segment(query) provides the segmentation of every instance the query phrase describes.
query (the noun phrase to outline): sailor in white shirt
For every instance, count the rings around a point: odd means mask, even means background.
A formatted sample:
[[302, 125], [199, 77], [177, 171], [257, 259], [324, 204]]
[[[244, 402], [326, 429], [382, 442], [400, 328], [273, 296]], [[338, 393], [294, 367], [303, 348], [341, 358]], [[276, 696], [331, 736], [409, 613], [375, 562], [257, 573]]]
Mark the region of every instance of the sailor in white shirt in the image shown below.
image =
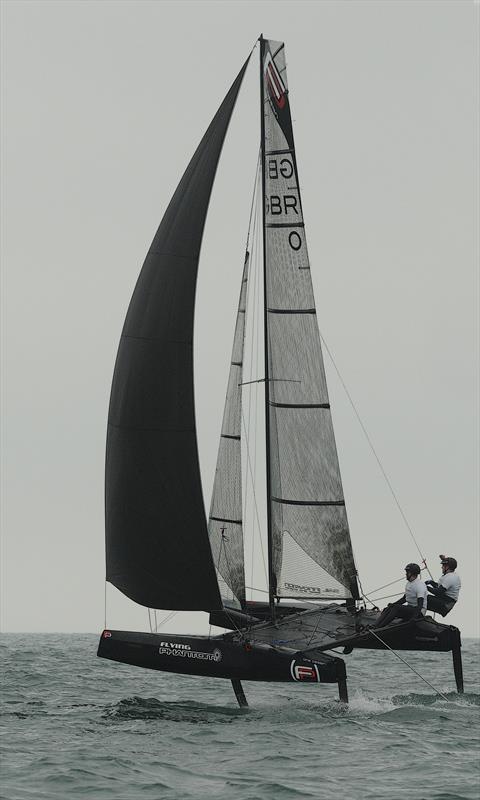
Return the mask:
[[444, 617], [451, 611], [458, 599], [461, 586], [460, 577], [455, 572], [457, 565], [456, 558], [440, 555], [442, 571], [438, 583], [432, 580], [426, 581], [427, 589], [431, 593], [428, 597], [427, 604], [428, 610], [439, 613]]
[[376, 628], [384, 627], [396, 618], [400, 618], [404, 620], [412, 620], [420, 617], [426, 613], [427, 607], [427, 588], [425, 583], [421, 580], [420, 575], [421, 570], [418, 564], [414, 563], [408, 563], [405, 568], [407, 582], [405, 589], [405, 594], [393, 604], [389, 604], [382, 612], [375, 625]]

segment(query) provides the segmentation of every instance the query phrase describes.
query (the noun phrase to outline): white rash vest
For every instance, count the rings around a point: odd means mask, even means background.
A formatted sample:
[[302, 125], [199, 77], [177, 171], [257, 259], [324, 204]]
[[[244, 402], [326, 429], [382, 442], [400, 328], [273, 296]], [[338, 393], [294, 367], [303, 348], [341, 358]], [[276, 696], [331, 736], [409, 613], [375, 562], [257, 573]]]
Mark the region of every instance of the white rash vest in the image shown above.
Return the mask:
[[438, 582], [439, 586], [445, 587], [446, 593], [446, 597], [452, 600], [457, 601], [459, 596], [459, 592], [461, 587], [461, 581], [459, 576], [455, 573], [451, 572], [447, 572], [446, 574], [440, 576]]
[[413, 581], [407, 581], [405, 589], [405, 593], [406, 601], [409, 606], [417, 607], [419, 598], [423, 599], [422, 615], [426, 614], [427, 604], [427, 593], [428, 595], [426, 584], [418, 577]]

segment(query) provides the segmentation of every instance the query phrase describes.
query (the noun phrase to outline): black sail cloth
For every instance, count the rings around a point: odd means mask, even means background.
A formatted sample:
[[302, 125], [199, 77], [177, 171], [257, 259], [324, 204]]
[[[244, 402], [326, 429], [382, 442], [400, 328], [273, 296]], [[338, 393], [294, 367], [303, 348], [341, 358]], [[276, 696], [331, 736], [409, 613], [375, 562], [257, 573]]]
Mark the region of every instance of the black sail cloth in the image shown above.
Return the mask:
[[195, 290], [202, 235], [213, 182], [224, 139], [247, 64], [247, 60], [218, 110], [188, 166], [167, 209], [146, 258], [130, 303], [121, 338], [114, 373], [110, 403], [106, 455], [106, 548], [107, 580], [134, 601], [146, 607], [185, 610], [214, 610], [222, 607], [208, 536], [198, 458], [194, 405], [193, 364], [193, 325]]

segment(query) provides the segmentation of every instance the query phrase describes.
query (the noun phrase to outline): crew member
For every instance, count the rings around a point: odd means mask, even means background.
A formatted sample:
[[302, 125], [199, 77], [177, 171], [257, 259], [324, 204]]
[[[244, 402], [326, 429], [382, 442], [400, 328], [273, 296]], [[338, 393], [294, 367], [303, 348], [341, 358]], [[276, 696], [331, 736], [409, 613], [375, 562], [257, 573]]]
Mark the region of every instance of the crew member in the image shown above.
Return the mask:
[[442, 574], [439, 579], [438, 583], [432, 580], [425, 581], [427, 588], [430, 594], [427, 599], [427, 606], [428, 610], [441, 614], [444, 618], [451, 611], [458, 599], [461, 586], [460, 576], [455, 572], [457, 565], [456, 558], [440, 555]]
[[427, 605], [427, 589], [426, 585], [420, 577], [421, 570], [418, 564], [414, 563], [410, 563], [405, 566], [406, 580], [405, 594], [400, 599], [393, 603], [388, 605], [382, 612], [374, 627], [376, 628], [385, 627], [396, 618], [400, 618], [404, 620], [412, 620], [420, 617], [426, 613]]

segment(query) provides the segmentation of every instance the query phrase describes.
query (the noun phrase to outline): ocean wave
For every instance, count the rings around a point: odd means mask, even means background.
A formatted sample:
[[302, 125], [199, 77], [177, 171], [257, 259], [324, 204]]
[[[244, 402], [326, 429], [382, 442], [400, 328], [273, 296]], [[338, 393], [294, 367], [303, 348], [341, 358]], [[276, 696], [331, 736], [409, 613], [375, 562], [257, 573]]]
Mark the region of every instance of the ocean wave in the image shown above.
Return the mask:
[[153, 697], [145, 698], [133, 696], [109, 705], [104, 709], [103, 716], [108, 719], [119, 720], [169, 720], [175, 722], [198, 724], [226, 722], [231, 722], [245, 714], [245, 710], [234, 707], [224, 707], [195, 702], [167, 701], [161, 701]]

